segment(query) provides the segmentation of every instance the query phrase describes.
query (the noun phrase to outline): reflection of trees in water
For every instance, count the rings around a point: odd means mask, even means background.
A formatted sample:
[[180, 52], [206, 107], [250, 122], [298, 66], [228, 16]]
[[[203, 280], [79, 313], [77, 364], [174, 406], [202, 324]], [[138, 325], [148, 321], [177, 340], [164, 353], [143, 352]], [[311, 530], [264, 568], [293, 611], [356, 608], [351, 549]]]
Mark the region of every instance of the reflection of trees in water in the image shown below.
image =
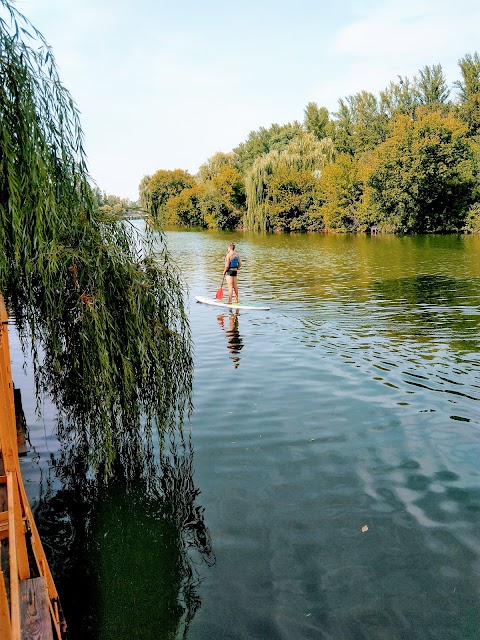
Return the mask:
[[225, 332], [227, 340], [227, 347], [232, 359], [234, 367], [238, 369], [241, 357], [238, 355], [244, 346], [242, 338], [239, 331], [239, 317], [240, 313], [239, 310], [231, 310], [228, 317], [228, 329], [225, 328], [225, 315], [223, 314], [217, 317], [220, 326]]
[[479, 292], [477, 279], [472, 278], [468, 279], [450, 278], [446, 276], [426, 274], [393, 279], [378, 280], [373, 283], [374, 290], [380, 292], [384, 298], [394, 301], [403, 301], [413, 304], [446, 304], [450, 306], [457, 304], [478, 304]]
[[[476, 312], [480, 299], [478, 278], [449, 278], [445, 276], [420, 275], [412, 277], [377, 281], [372, 284], [374, 292], [384, 300], [399, 304], [390, 311], [390, 321], [398, 322], [401, 334], [409, 333], [418, 342], [426, 342], [433, 336], [441, 335], [450, 342], [456, 351], [478, 351], [480, 344], [478, 337], [480, 333], [480, 317]], [[467, 314], [457, 308], [472, 307], [472, 314]]]
[[[106, 485], [89, 474], [82, 455], [64, 448], [57, 459], [52, 460], [52, 471], [43, 486], [36, 517], [66, 614], [71, 638], [129, 639], [134, 638], [170, 639], [185, 636], [190, 623], [201, 604], [198, 589], [201, 577], [197, 567], [201, 561], [211, 565], [214, 561], [209, 533], [205, 525], [202, 507], [195, 504], [200, 492], [193, 482], [193, 452], [190, 440], [179, 438], [162, 452], [159, 468], [150, 462], [147, 474], [127, 480], [124, 473], [117, 469], [114, 479]], [[55, 476], [62, 485], [58, 491], [54, 490]]]

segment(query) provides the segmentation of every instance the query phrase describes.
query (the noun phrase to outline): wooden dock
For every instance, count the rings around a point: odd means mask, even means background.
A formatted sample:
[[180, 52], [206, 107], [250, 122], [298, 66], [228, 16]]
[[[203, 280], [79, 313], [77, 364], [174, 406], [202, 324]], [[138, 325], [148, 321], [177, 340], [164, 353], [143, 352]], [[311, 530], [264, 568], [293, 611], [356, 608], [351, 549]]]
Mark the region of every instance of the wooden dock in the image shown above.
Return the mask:
[[66, 640], [66, 627], [58, 596], [26, 494], [19, 465], [19, 455], [26, 452], [20, 394], [14, 388], [11, 374], [10, 353], [8, 337], [8, 318], [3, 299], [0, 295], [0, 636], [1, 640]]

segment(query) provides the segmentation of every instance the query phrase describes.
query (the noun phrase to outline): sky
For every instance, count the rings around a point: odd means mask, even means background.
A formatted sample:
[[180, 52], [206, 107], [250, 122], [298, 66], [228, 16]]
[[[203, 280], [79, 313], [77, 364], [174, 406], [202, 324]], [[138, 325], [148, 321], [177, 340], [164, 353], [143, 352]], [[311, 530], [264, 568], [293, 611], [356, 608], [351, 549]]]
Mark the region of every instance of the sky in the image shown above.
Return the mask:
[[335, 112], [339, 99], [366, 89], [377, 94], [400, 75], [411, 77], [426, 65], [441, 64], [449, 86], [460, 77], [458, 62], [465, 54], [479, 51], [480, 0], [472, 0], [298, 0], [17, 0], [16, 7], [39, 29], [53, 49], [62, 82], [71, 93], [80, 111], [90, 174], [102, 191], [137, 201], [140, 179], [160, 169], [184, 169], [194, 174], [202, 163], [218, 151], [228, 152], [247, 139], [249, 132], [271, 125], [303, 120], [305, 106], [312, 101]]

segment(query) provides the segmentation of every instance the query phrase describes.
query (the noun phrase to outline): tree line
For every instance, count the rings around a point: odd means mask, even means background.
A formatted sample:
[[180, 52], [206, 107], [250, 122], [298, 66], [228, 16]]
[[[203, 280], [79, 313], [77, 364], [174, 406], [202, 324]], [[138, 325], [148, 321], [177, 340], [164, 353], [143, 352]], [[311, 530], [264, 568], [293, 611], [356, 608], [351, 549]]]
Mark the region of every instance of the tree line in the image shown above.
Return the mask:
[[440, 65], [425, 66], [412, 78], [400, 76], [377, 95], [366, 90], [339, 100], [336, 113], [311, 101], [305, 108], [303, 121], [258, 128], [229, 153], [218, 152], [206, 161], [195, 176], [184, 170], [161, 170], [142, 179], [139, 187], [140, 205], [148, 211], [154, 224], [225, 229], [243, 228], [262, 231], [318, 231], [386, 233], [480, 232], [480, 58], [477, 52], [465, 55], [459, 62], [460, 79], [453, 83], [454, 98]]

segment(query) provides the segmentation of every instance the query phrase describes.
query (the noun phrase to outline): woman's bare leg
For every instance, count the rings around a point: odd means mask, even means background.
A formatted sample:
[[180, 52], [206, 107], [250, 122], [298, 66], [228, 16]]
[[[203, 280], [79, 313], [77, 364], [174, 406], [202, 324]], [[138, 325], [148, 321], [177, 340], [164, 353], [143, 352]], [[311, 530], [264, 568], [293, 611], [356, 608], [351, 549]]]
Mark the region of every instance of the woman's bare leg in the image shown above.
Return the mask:
[[239, 302], [239, 298], [237, 282], [237, 277], [235, 276], [232, 278], [233, 282], [233, 287], [235, 294], [237, 303]]
[[226, 276], [227, 283], [228, 287], [228, 302], [229, 304], [232, 303], [233, 283], [234, 278], [231, 276]]

